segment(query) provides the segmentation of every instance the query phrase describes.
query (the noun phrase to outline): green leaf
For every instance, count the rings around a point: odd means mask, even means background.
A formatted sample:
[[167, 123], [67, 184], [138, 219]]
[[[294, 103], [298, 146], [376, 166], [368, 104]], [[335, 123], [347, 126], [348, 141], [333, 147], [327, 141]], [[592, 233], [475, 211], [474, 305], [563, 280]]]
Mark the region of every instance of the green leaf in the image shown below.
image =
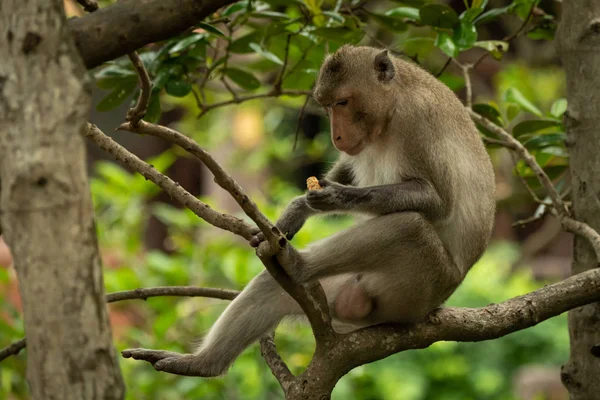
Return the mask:
[[137, 77], [137, 74], [132, 70], [116, 65], [109, 65], [108, 67], [104, 68], [99, 71], [94, 75], [97, 80], [105, 79], [110, 78], [124, 78], [133, 76]]
[[211, 25], [201, 22], [197, 24], [197, 27], [203, 29], [208, 32], [212, 33], [218, 36], [225, 37], [227, 36], [221, 31], [217, 28]]
[[385, 14], [387, 16], [398, 18], [402, 17], [412, 19], [410, 20], [420, 21], [420, 13], [418, 8], [410, 7], [398, 7], [387, 11]]
[[532, 103], [516, 88], [509, 88], [505, 93], [503, 97], [504, 101], [517, 104], [522, 110], [529, 112], [542, 118], [543, 113]]
[[229, 47], [229, 51], [233, 53], [243, 54], [248, 53], [252, 53], [254, 50], [249, 45], [254, 42], [258, 42], [261, 40], [262, 36], [261, 32], [255, 31], [243, 36], [236, 40], [231, 43]]
[[283, 65], [283, 61], [278, 57], [274, 54], [262, 48], [259, 44], [255, 43], [250, 43], [249, 46], [252, 49], [256, 52], [261, 55], [265, 58], [277, 64], [282, 65]]
[[500, 112], [494, 105], [486, 103], [479, 103], [472, 106], [473, 111], [479, 114], [492, 122], [497, 125], [501, 127], [505, 125]]
[[459, 21], [457, 14], [451, 7], [441, 4], [428, 4], [421, 8], [419, 13], [421, 22], [426, 25], [429, 25], [445, 29], [452, 29]]
[[373, 13], [369, 13], [369, 16], [377, 22], [381, 26], [393, 32], [402, 32], [406, 30], [408, 26], [402, 19]]
[[254, 90], [260, 87], [261, 85], [260, 81], [255, 77], [251, 74], [247, 72], [240, 69], [234, 68], [227, 68], [224, 72], [227, 77], [228, 77], [239, 86], [247, 90]]
[[[549, 134], [537, 135], [523, 142], [523, 144], [526, 148], [531, 150], [534, 149], [546, 148], [548, 147], [555, 146], [559, 148], [563, 146], [566, 136], [564, 133], [553, 133]], [[560, 156], [564, 156], [565, 153], [561, 153]], [[552, 153], [546, 153], [549, 154], [554, 154]]]
[[327, 16], [331, 18], [332, 20], [341, 24], [345, 23], [345, 19], [341, 14], [329, 11], [323, 11], [322, 14]]
[[501, 8], [497, 8], [489, 10], [478, 16], [474, 21], [475, 25], [483, 24], [487, 23], [497, 18], [502, 15], [509, 13], [515, 5], [511, 5]]
[[435, 46], [435, 42], [433, 38], [425, 37], [415, 37], [406, 40], [401, 43], [402, 49], [405, 54], [410, 57], [416, 57], [414, 56], [422, 57], [426, 56]]
[[506, 112], [507, 117], [508, 121], [512, 121], [521, 111], [521, 109], [517, 104], [513, 103], [509, 103]]
[[435, 46], [437, 47], [449, 57], [456, 57], [458, 54], [458, 49], [452, 38], [448, 34], [444, 32], [438, 32], [438, 35], [435, 41]]
[[312, 31], [311, 33], [324, 39], [343, 44], [350, 43], [355, 43], [361, 40], [364, 34], [362, 32], [353, 30], [345, 27], [334, 27], [332, 28], [318, 28]]
[[224, 10], [222, 14], [222, 16], [229, 16], [239, 11], [245, 10], [248, 6], [248, 2], [246, 1], [241, 1], [231, 5]]
[[134, 90], [137, 86], [137, 80], [135, 81], [123, 81], [123, 84], [118, 86], [110, 93], [101, 100], [96, 106], [96, 110], [103, 112], [108, 111], [117, 107], [121, 104], [132, 94]]
[[113, 89], [118, 86], [126, 85], [130, 82], [138, 82], [138, 78], [134, 73], [134, 75], [119, 77], [111, 77], [98, 80], [96, 82], [97, 87], [105, 90], [109, 90]]
[[568, 104], [566, 99], [564, 98], [559, 98], [552, 104], [550, 112], [550, 115], [556, 118], [562, 118], [563, 114], [566, 112]]
[[251, 13], [252, 16], [258, 18], [279, 19], [283, 19], [287, 20], [290, 19], [290, 16], [284, 13], [283, 13], [272, 11], [264, 10], [266, 11], [258, 11]]
[[468, 21], [464, 20], [460, 22], [458, 27], [454, 33], [453, 40], [457, 47], [459, 51], [466, 50], [470, 49], [473, 46], [477, 39], [477, 31], [474, 25]]
[[144, 120], [151, 123], [157, 123], [159, 120], [162, 112], [161, 107], [160, 100], [160, 96], [158, 92], [153, 92], [150, 99], [147, 111], [144, 117]]
[[458, 18], [462, 21], [466, 21], [472, 23], [476, 17], [480, 15], [483, 11], [483, 8], [477, 8], [470, 8], [464, 11]]
[[192, 45], [201, 41], [205, 41], [205, 34], [201, 33], [195, 33], [177, 42], [168, 52], [169, 54], [173, 54], [181, 51], [186, 49]]
[[471, 8], [479, 8], [483, 9], [487, 6], [488, 2], [488, 0], [472, 0], [471, 4]]
[[490, 40], [488, 41], [478, 41], [474, 43], [474, 46], [480, 47], [486, 50], [497, 60], [502, 59], [503, 55], [507, 52], [509, 47], [509, 43], [504, 41]]
[[182, 80], [170, 80], [165, 87], [167, 93], [173, 96], [178, 97], [183, 97], [190, 93], [192, 86], [189, 82]]
[[551, 128], [555, 131], [557, 130], [562, 131], [564, 130], [561, 123], [557, 121], [553, 120], [527, 120], [519, 123], [513, 128], [512, 132], [514, 137], [519, 137], [526, 134], [542, 131]]

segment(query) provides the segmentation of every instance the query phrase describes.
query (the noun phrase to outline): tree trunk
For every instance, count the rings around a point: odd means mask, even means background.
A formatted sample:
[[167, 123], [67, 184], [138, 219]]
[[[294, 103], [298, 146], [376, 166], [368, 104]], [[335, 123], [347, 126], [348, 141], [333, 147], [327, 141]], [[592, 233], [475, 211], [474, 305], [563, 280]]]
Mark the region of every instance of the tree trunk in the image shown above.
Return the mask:
[[[600, 14], [600, 1], [569, 0], [562, 3], [563, 13], [557, 36], [557, 47], [566, 71], [568, 102], [568, 109], [564, 119], [567, 131], [567, 145], [570, 150], [571, 176], [574, 212], [577, 219], [587, 223], [593, 228], [600, 232], [600, 203], [597, 198], [600, 191]], [[600, 303], [594, 303], [569, 312], [569, 329], [571, 341], [571, 352], [569, 362], [563, 367], [562, 380], [569, 391], [571, 400], [587, 400], [599, 398], [600, 394]], [[573, 273], [579, 273], [599, 266], [591, 247], [583, 238], [575, 237]]]
[[0, 0], [0, 192], [1, 222], [5, 238], [11, 249], [20, 286], [28, 348], [27, 377], [33, 399], [60, 400], [120, 399], [124, 397], [124, 387], [111, 339], [111, 331], [105, 306], [102, 273], [96, 239], [93, 211], [86, 173], [84, 144], [81, 134], [88, 116], [91, 100], [86, 71], [77, 53], [69, 31], [66, 27], [62, 0]]

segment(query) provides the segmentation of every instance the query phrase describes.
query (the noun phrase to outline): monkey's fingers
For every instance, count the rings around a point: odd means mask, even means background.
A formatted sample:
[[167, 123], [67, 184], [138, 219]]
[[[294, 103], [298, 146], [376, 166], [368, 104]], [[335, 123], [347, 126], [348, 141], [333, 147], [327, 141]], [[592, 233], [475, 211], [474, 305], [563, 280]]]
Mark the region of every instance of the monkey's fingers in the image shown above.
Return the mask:
[[261, 242], [265, 240], [264, 234], [261, 232], [259, 232], [259, 233], [252, 237], [249, 242], [252, 247], [258, 247]]
[[138, 360], [143, 360], [148, 362], [154, 365], [157, 362], [165, 358], [181, 356], [179, 353], [161, 350], [155, 350], [139, 348], [137, 349], [127, 349], [122, 351], [121, 353], [124, 358], [132, 358]]

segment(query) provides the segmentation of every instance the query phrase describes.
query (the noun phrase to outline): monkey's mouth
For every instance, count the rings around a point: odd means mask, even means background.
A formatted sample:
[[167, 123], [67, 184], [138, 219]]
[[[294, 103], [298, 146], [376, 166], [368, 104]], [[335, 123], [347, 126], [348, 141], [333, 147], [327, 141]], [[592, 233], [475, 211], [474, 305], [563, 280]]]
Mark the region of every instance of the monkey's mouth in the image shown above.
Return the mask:
[[364, 143], [363, 140], [360, 140], [356, 145], [350, 148], [345, 150], [341, 149], [340, 150], [351, 156], [354, 156], [358, 154], [362, 151], [364, 147]]

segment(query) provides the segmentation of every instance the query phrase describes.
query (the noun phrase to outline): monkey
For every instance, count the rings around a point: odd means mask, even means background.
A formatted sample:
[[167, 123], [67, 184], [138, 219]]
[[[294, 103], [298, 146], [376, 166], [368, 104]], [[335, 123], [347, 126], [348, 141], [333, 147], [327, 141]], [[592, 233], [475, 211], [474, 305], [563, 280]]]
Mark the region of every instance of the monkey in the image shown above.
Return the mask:
[[[309, 191], [291, 201], [275, 224], [290, 241], [310, 216], [331, 213], [347, 213], [357, 216], [355, 225], [299, 250], [287, 245], [277, 258], [290, 268], [294, 279], [301, 283], [319, 281], [325, 292], [336, 330], [347, 331], [384, 323], [409, 324], [424, 320], [430, 312], [441, 306], [458, 287], [471, 267], [481, 256], [489, 242], [495, 214], [495, 180], [491, 160], [468, 113], [456, 95], [446, 86], [419, 66], [374, 47], [345, 45], [326, 57], [320, 69], [313, 91], [313, 98], [325, 109], [330, 121], [331, 142], [340, 153], [337, 161], [319, 182], [323, 189]], [[277, 326], [284, 317], [303, 314], [300, 306], [264, 271], [254, 278], [218, 319], [195, 353], [187, 354], [141, 349], [124, 350], [122, 356], [149, 361], [156, 370], [183, 375], [210, 377], [222, 375], [244, 349]], [[260, 249], [265, 237], [257, 230], [249, 244]]]

